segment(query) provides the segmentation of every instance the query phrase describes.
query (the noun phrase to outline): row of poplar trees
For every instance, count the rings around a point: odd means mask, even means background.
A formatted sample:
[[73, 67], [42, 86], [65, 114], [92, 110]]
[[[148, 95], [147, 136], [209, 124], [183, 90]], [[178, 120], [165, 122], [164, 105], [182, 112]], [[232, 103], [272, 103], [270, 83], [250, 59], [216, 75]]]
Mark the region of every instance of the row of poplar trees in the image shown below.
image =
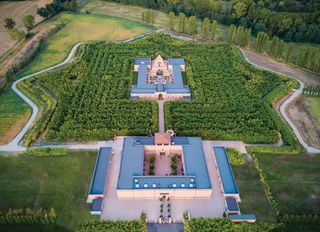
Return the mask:
[[293, 43], [287, 43], [275, 36], [270, 38], [268, 34], [264, 32], [260, 32], [257, 36], [255, 44], [255, 51], [259, 53], [267, 53], [269, 56], [286, 61], [287, 63], [291, 63], [301, 67], [305, 68], [314, 72], [319, 73], [320, 71], [320, 48], [309, 48], [301, 47], [301, 45], [297, 45]]
[[214, 40], [217, 32], [217, 21], [215, 20], [211, 23], [210, 19], [209, 18], [205, 18], [202, 22], [201, 27], [201, 31], [198, 31], [198, 25], [196, 16], [192, 16], [188, 17], [183, 13], [179, 13], [178, 17], [172, 12], [171, 11], [168, 15], [168, 25], [170, 30], [172, 31], [176, 31], [182, 33], [187, 33], [191, 35], [201, 34], [207, 38]]

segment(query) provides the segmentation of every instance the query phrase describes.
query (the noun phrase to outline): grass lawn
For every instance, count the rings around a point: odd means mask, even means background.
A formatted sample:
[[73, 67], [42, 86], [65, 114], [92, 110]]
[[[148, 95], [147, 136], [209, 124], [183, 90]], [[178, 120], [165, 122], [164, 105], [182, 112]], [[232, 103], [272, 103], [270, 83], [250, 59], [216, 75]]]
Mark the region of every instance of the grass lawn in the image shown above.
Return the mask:
[[[128, 5], [111, 2], [107, 2], [102, 0], [89, 0], [88, 3], [83, 6], [83, 9], [88, 10], [90, 13], [104, 15], [116, 16], [142, 22], [141, 17], [141, 13], [147, 9], [139, 6]], [[168, 29], [168, 18], [166, 13], [159, 11], [155, 11], [155, 22], [154, 26]], [[222, 37], [226, 36], [228, 26], [222, 25], [223, 24], [218, 24], [217, 31], [217, 37]], [[201, 22], [202, 21], [198, 20], [198, 30], [201, 31]], [[176, 20], [176, 25], [178, 24], [178, 20]]]
[[40, 25], [39, 27], [45, 27], [49, 24], [56, 24], [63, 23], [67, 25], [58, 32], [42, 46], [39, 54], [32, 63], [19, 73], [19, 76], [23, 76], [30, 73], [49, 67], [62, 61], [66, 57], [72, 46], [81, 41], [107, 40], [110, 41], [120, 41], [154, 30], [154, 27], [138, 22], [136, 22], [125, 19], [107, 16], [75, 13], [61, 13], [56, 17]]
[[6, 144], [17, 135], [21, 128], [29, 117], [31, 113], [31, 108], [18, 96], [10, 89], [4, 94], [0, 96], [0, 144]]
[[320, 123], [320, 98], [318, 97], [305, 97], [305, 98], [309, 103], [312, 109], [313, 115], [315, 115], [315, 116], [318, 120]]
[[285, 214], [320, 214], [320, 156], [311, 157], [305, 154], [297, 155], [275, 155], [269, 154], [263, 155], [259, 154], [257, 157], [261, 167], [266, 175], [267, 181], [270, 185], [272, 193], [275, 199], [279, 204], [280, 211]]
[[242, 214], [255, 214], [258, 222], [271, 223], [275, 223], [276, 219], [273, 213], [273, 210], [267, 199], [264, 189], [259, 179], [259, 175], [254, 166], [253, 163], [245, 163], [244, 165], [238, 166], [232, 166], [239, 190], [241, 199], [241, 203], [238, 203]]
[[91, 218], [88, 204], [86, 204], [86, 199], [89, 187], [97, 153], [96, 151], [71, 151], [66, 157], [32, 157], [22, 156], [18, 157], [8, 156], [0, 156], [0, 187], [0, 211], [3, 210], [19, 208], [41, 208], [48, 209], [52, 207], [57, 211], [57, 226], [62, 230], [71, 230], [75, 228], [81, 220]]

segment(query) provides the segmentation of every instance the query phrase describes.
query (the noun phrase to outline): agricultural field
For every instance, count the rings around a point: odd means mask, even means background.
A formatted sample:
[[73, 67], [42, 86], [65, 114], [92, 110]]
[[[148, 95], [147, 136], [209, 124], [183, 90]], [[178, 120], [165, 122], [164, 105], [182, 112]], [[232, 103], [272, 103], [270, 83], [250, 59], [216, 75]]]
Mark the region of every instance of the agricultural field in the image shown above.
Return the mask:
[[[52, 231], [73, 231], [80, 221], [93, 218], [89, 212], [89, 206], [86, 202], [87, 192], [90, 184], [92, 172], [94, 167], [97, 151], [69, 151], [68, 156], [58, 157], [32, 157], [24, 155], [18, 157], [14, 156], [0, 156], [0, 185], [5, 187], [0, 189], [0, 211], [11, 209], [28, 208], [36, 209], [41, 208], [47, 209], [54, 208], [57, 214], [57, 224]], [[30, 225], [30, 229], [28, 225], [18, 226], [5, 226], [1, 225], [0, 231], [48, 231], [43, 228]]]
[[320, 157], [316, 156], [312, 157], [306, 154], [294, 155], [279, 155], [265, 154], [267, 155], [258, 154], [257, 157], [264, 174], [267, 182], [270, 186], [272, 194], [278, 204], [281, 213], [286, 214], [293, 214], [297, 215], [308, 214], [319, 214], [320, 212], [319, 198], [320, 192], [320, 179], [319, 177]]
[[165, 103], [165, 112], [167, 129], [173, 129], [178, 135], [201, 136], [206, 139], [233, 139], [244, 140], [248, 142], [274, 142], [279, 139], [273, 123], [262, 104], [261, 98], [275, 86], [286, 80], [270, 73], [253, 69], [243, 61], [238, 51], [229, 45], [212, 45], [190, 44], [167, 36], [158, 34], [128, 44], [104, 43], [90, 43], [81, 47], [78, 61], [64, 69], [26, 80], [21, 85], [24, 91], [29, 91], [28, 95], [32, 96], [33, 86], [40, 86], [56, 96], [59, 102], [58, 106], [48, 123], [45, 138], [49, 140], [71, 140], [86, 141], [111, 139], [114, 135], [149, 135], [158, 130], [157, 119], [157, 109], [156, 102], [146, 101], [129, 101], [129, 93], [133, 79], [132, 70], [132, 63], [135, 57], [155, 56], [159, 53], [165, 57], [184, 57], [187, 62], [187, 82], [190, 86], [193, 94], [193, 100], [189, 102], [181, 101]]
[[94, 41], [98, 40], [117, 41], [123, 40], [154, 30], [154, 27], [141, 23], [120, 18], [96, 15], [73, 13], [62, 13], [50, 20], [38, 26], [37, 31], [52, 24], [62, 24], [66, 25], [51, 38], [51, 39], [44, 43], [40, 49], [39, 54], [32, 63], [19, 73], [19, 76], [23, 76], [46, 68], [63, 61], [66, 57], [68, 53], [75, 44], [82, 41]]
[[31, 110], [27, 104], [11, 90], [9, 90], [4, 94], [0, 96], [0, 144], [6, 144], [17, 135], [28, 119], [31, 114]]
[[22, 17], [29, 14], [34, 15], [36, 23], [41, 22], [42, 18], [36, 14], [37, 8], [41, 7], [48, 3], [52, 2], [52, 0], [39, 0], [31, 1], [11, 1], [5, 2], [1, 1], [0, 4], [0, 57], [13, 46], [17, 43], [10, 38], [5, 27], [3, 23], [5, 18], [12, 18], [16, 23], [16, 27], [21, 30], [26, 30], [22, 22]]

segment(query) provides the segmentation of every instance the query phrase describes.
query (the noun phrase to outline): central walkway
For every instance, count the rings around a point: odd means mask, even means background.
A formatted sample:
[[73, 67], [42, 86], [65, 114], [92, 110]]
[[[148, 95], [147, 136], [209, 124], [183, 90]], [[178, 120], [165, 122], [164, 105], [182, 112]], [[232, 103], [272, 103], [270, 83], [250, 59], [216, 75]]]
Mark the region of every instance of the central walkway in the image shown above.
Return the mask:
[[162, 100], [158, 100], [157, 103], [158, 101], [158, 113], [159, 129], [159, 133], [163, 133], [165, 132], [164, 117], [164, 108], [163, 110], [164, 102], [166, 101]]

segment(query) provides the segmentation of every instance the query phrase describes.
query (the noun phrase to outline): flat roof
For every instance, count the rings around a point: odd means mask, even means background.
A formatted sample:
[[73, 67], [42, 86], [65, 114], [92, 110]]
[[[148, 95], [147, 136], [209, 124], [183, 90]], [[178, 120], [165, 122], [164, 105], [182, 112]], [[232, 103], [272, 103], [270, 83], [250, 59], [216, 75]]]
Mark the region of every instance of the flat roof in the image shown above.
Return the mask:
[[239, 193], [235, 180], [231, 165], [230, 165], [225, 148], [223, 147], [213, 147], [215, 157], [220, 175], [221, 180], [223, 185], [224, 193], [227, 194], [239, 194]]
[[173, 78], [173, 82], [168, 84], [151, 84], [147, 82], [147, 77], [148, 67], [151, 63], [151, 58], [137, 58], [134, 62], [135, 65], [139, 65], [137, 85], [132, 85], [131, 89], [131, 93], [136, 94], [152, 94], [164, 92], [168, 94], [185, 94], [185, 93], [189, 94], [191, 93], [188, 85], [184, 85], [180, 65], [184, 65], [185, 63], [183, 58], [168, 58], [169, 65], [172, 65]]
[[240, 211], [238, 205], [238, 204], [235, 198], [231, 197], [226, 197], [227, 208], [230, 213], [230, 211], [233, 212], [238, 212]]
[[99, 153], [97, 158], [95, 167], [89, 193], [91, 195], [103, 195], [104, 193], [106, 181], [107, 178], [111, 155], [112, 148], [110, 147], [102, 147], [99, 149]]
[[155, 141], [154, 137], [128, 137], [124, 139], [122, 156], [117, 188], [120, 189], [133, 189], [154, 188], [158, 189], [181, 188], [186, 188], [211, 189], [211, 183], [206, 164], [201, 138], [197, 137], [172, 137], [172, 145], [181, 145], [183, 150], [183, 156], [185, 167], [185, 176], [143, 176], [144, 150], [144, 145], [155, 145]]
[[102, 208], [103, 200], [103, 198], [97, 198], [93, 200], [92, 203], [91, 208], [91, 212], [101, 212]]

